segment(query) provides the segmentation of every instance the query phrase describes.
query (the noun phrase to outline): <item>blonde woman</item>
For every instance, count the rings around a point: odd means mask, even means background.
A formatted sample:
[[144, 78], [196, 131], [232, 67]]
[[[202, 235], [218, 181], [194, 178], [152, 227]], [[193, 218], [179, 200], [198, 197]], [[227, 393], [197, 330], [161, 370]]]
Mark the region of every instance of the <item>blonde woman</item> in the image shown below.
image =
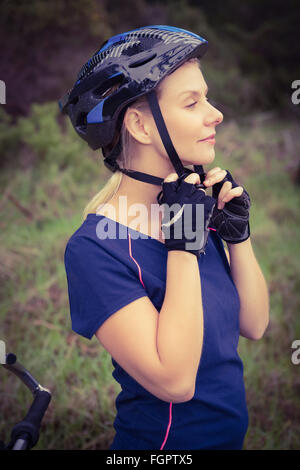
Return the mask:
[[[230, 172], [217, 166], [204, 174], [203, 166], [213, 163], [216, 127], [223, 121], [223, 114], [209, 103], [207, 96], [207, 85], [200, 68], [200, 60], [207, 48], [207, 41], [196, 34], [179, 28], [161, 25], [144, 27], [115, 36], [106, 41], [81, 69], [74, 86], [60, 101], [61, 110], [68, 114], [77, 133], [95, 150], [101, 148], [107, 166], [114, 172], [109, 181], [85, 208], [83, 222], [66, 244], [65, 259], [72, 326], [75, 332], [89, 339], [95, 336], [112, 357], [113, 375], [122, 389], [116, 400], [115, 436], [110, 450], [141, 449], [242, 449], [248, 425], [248, 416], [243, 374], [243, 365], [237, 349], [240, 334], [252, 340], [261, 338], [268, 324], [268, 293], [265, 281], [251, 246], [249, 220], [250, 198], [246, 190], [235, 182]], [[206, 188], [212, 188], [212, 196], [206, 195]], [[227, 253], [222, 240], [227, 243]]]

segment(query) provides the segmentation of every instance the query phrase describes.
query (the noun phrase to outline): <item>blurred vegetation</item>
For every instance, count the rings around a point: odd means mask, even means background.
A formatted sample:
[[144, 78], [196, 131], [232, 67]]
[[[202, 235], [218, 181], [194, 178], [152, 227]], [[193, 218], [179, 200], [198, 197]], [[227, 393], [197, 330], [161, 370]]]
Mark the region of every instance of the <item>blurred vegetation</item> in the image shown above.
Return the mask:
[[0, 59], [1, 78], [7, 85], [7, 111], [15, 116], [28, 113], [32, 102], [45, 102], [58, 99], [73, 83], [81, 66], [87, 59], [111, 35], [149, 24], [167, 24], [195, 31], [209, 41], [209, 49], [203, 61], [209, 80], [211, 92], [230, 115], [245, 114], [254, 109], [267, 110], [277, 110], [300, 117], [299, 107], [293, 106], [290, 99], [292, 81], [300, 77], [300, 43], [298, 39], [298, 26], [300, 22], [300, 9], [298, 0], [274, 0], [239, 2], [227, 0], [226, 5], [220, 0], [126, 0], [85, 0], [78, 2], [71, 0], [61, 0], [57, 3], [44, 0], [21, 0], [14, 2], [1, 0], [0, 39], [3, 46]]
[[[264, 338], [255, 343], [241, 337], [239, 351], [243, 360], [250, 421], [244, 449], [300, 449], [299, 366], [291, 363], [292, 341], [300, 338], [299, 205], [299, 106], [291, 105], [291, 81], [300, 77], [298, 61], [293, 61], [299, 44], [295, 42], [297, 10], [294, 2], [263, 2], [228, 2], [224, 9], [221, 2], [127, 0], [125, 9], [122, 1], [69, 1], [51, 2], [30, 0], [16, 2], [2, 1], [0, 24], [2, 43], [6, 45], [0, 58], [1, 74], [7, 85], [7, 105], [0, 107], [0, 230], [0, 339], [5, 339], [7, 346], [42, 384], [53, 391], [53, 398], [43, 422], [38, 449], [108, 449], [114, 435], [115, 398], [120, 389], [112, 377], [111, 358], [94, 337], [91, 342], [71, 332], [68, 296], [63, 256], [67, 240], [80, 225], [83, 207], [112, 174], [103, 166], [101, 152], [92, 152], [73, 130], [69, 121], [59, 115], [57, 100], [72, 84], [79, 68], [108, 36], [147, 24], [168, 24], [192, 30], [209, 39], [210, 49], [201, 65], [210, 90], [209, 95], [224, 114], [224, 122], [218, 128], [215, 165], [230, 169], [238, 181], [246, 187], [251, 196], [251, 237], [256, 256], [267, 280], [271, 297], [270, 324]], [[31, 400], [29, 393], [15, 377], [0, 369], [0, 438], [7, 442], [13, 425], [24, 417]]]

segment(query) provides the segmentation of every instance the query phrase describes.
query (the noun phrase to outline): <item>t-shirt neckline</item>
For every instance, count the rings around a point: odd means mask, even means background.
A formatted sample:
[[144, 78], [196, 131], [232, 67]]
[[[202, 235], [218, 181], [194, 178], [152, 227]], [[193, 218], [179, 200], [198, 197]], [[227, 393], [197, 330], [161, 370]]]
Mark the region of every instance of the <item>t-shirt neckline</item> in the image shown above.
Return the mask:
[[140, 235], [139, 239], [146, 240], [150, 239], [151, 240], [158, 243], [161, 246], [165, 248], [166, 248], [164, 243], [161, 242], [157, 239], [149, 235], [136, 230], [121, 223], [102, 214], [90, 213], [88, 213], [86, 218], [88, 219], [97, 218], [101, 218], [99, 217], [105, 218], [112, 221], [120, 226], [124, 227], [129, 231], [131, 231], [139, 234]]

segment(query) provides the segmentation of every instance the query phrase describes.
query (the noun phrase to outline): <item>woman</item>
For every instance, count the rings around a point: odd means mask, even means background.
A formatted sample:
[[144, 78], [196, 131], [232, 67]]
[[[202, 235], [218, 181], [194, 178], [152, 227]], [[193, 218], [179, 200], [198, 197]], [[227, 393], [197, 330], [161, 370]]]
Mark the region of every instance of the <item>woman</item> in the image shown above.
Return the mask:
[[[250, 197], [242, 186], [238, 186], [229, 172], [216, 167], [204, 174], [202, 165], [213, 163], [215, 129], [224, 116], [206, 100], [207, 86], [199, 66], [199, 60], [206, 51], [207, 41], [194, 33], [168, 26], [148, 26], [115, 36], [106, 42], [82, 68], [74, 87], [60, 102], [61, 110], [69, 115], [76, 131], [93, 149], [102, 148], [106, 164], [114, 173], [106, 185], [86, 207], [82, 224], [66, 243], [65, 260], [73, 331], [90, 339], [95, 336], [112, 357], [113, 376], [123, 388], [116, 400], [117, 415], [114, 424], [117, 433], [109, 449], [241, 449], [248, 426], [248, 417], [243, 377], [243, 364], [237, 352], [239, 335], [258, 340], [263, 334], [268, 324], [268, 294], [265, 281], [251, 247], [249, 220]], [[226, 257], [222, 239], [227, 242], [229, 252]], [[212, 187], [212, 196], [207, 195], [205, 189]], [[193, 170], [184, 165], [194, 165]], [[137, 208], [140, 215], [136, 221]]]

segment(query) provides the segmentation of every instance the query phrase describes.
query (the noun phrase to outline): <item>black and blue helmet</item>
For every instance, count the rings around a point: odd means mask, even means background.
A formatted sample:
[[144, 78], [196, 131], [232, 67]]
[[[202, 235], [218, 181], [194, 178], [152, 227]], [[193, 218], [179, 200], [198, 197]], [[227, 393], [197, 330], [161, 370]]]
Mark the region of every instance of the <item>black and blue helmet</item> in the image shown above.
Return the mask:
[[[184, 168], [173, 146], [160, 111], [159, 104], [154, 90], [161, 80], [191, 58], [196, 57], [201, 58], [206, 51], [208, 44], [206, 40], [198, 35], [184, 29], [161, 25], [143, 27], [111, 37], [101, 47], [80, 70], [75, 83], [71, 90], [63, 96], [59, 103], [61, 112], [68, 114], [73, 125], [80, 137], [84, 139], [93, 150], [110, 146], [113, 142], [117, 133], [121, 128], [125, 112], [128, 106], [140, 97], [146, 95], [157, 126], [168, 154], [178, 175], [182, 176], [189, 169]], [[163, 179], [120, 168], [116, 161], [121, 149], [121, 143], [120, 139], [108, 156], [104, 153], [106, 166], [114, 172], [118, 169], [135, 178], [153, 184], [161, 184]], [[116, 84], [116, 89], [108, 95], [108, 91]]]

